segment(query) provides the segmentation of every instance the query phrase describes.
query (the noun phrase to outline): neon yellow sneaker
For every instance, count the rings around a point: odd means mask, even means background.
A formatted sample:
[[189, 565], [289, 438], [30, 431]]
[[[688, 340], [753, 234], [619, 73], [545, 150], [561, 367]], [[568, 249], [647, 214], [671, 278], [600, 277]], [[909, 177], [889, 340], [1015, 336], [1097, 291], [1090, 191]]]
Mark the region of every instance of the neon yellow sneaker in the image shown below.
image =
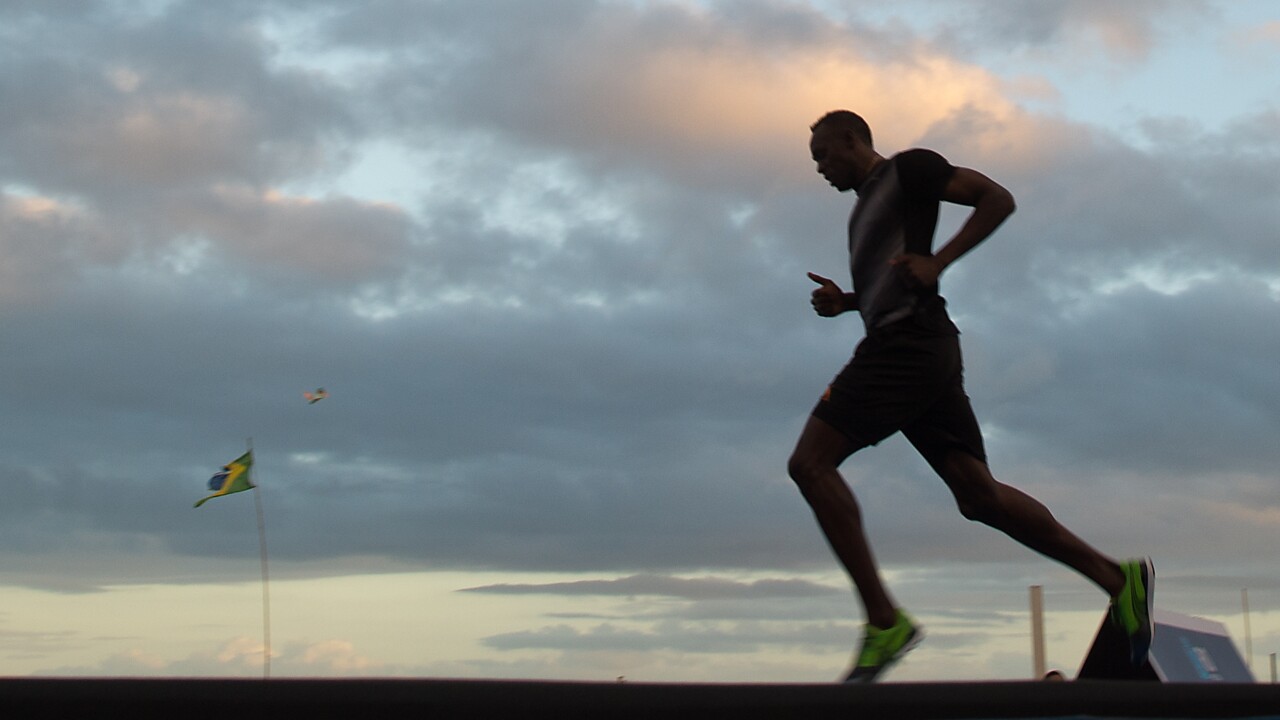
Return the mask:
[[917, 627], [907, 614], [898, 608], [894, 625], [886, 629], [877, 628], [869, 624], [864, 625], [864, 635], [855, 665], [842, 681], [848, 683], [870, 683], [917, 645], [923, 638], [923, 631]]
[[1121, 568], [1125, 577], [1125, 584], [1118, 595], [1112, 599], [1110, 612], [1111, 622], [1129, 638], [1130, 660], [1135, 667], [1140, 667], [1147, 659], [1154, 632], [1154, 623], [1152, 619], [1154, 568], [1149, 557], [1121, 562]]

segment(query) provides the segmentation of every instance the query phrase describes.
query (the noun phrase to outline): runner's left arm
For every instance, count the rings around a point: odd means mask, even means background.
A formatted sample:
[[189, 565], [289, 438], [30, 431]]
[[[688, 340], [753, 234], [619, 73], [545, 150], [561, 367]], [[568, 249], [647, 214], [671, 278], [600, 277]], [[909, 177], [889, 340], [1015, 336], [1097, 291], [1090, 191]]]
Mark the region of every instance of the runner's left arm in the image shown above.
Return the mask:
[[957, 167], [944, 188], [941, 199], [956, 204], [972, 207], [973, 211], [953, 238], [944, 245], [932, 256], [904, 255], [894, 259], [893, 264], [904, 266], [916, 280], [925, 286], [932, 286], [947, 267], [987, 238], [1014, 212], [1016, 205], [1013, 197], [1008, 190], [982, 173], [969, 168]]

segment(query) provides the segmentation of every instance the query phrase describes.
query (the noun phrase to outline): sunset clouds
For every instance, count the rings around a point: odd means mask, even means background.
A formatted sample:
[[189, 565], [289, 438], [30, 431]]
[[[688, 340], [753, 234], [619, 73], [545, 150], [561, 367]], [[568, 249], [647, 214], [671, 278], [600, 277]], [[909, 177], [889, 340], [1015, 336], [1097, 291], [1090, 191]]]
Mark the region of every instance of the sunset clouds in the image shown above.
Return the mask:
[[[1066, 524], [1112, 555], [1154, 554], [1169, 609], [1236, 621], [1238, 588], [1250, 586], [1258, 651], [1280, 642], [1278, 565], [1265, 551], [1276, 530], [1280, 335], [1272, 331], [1280, 301], [1277, 18], [1267, 2], [729, 2], [281, 2], [17, 3], [0, 10], [0, 471], [0, 636], [18, 649], [0, 660], [2, 674], [253, 674], [258, 571], [252, 512], [234, 497], [191, 511], [207, 477], [254, 439], [280, 593], [279, 666], [285, 674], [829, 680], [838, 674], [856, 635], [857, 607], [784, 467], [806, 412], [861, 335], [856, 318], [821, 320], [809, 310], [807, 270], [846, 280], [845, 224], [852, 202], [812, 173], [807, 126], [840, 106], [865, 114], [883, 154], [925, 145], [1008, 186], [1020, 210], [941, 282], [964, 337], [968, 380], [997, 476], [1042, 498]], [[900, 440], [890, 440], [846, 465], [896, 593], [930, 627], [930, 639], [900, 678], [1005, 677], [1023, 672], [1024, 586], [1045, 583], [1060, 614], [1060, 665], [1072, 667], [1105, 600], [1082, 580], [959, 516], [946, 490]], [[147, 631], [148, 601], [192, 603]], [[944, 243], [964, 213], [947, 209], [937, 239]], [[332, 397], [308, 407], [299, 393], [323, 385]]]

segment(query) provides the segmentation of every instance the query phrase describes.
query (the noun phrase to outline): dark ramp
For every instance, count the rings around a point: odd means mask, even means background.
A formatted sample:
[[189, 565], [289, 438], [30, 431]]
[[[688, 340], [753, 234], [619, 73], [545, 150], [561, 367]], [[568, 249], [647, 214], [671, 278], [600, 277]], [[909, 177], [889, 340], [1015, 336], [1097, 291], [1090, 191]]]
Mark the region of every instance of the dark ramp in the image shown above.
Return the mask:
[[250, 720], [399, 719], [482, 718], [553, 719], [585, 718], [666, 720], [675, 718], [720, 719], [789, 718], [818, 719], [1053, 718], [1089, 716], [1112, 718], [1280, 718], [1280, 686], [1257, 684], [1191, 684], [1107, 681], [1053, 682], [889, 683], [872, 686], [844, 686], [836, 684], [675, 684], [470, 680], [224, 680], [190, 679], [14, 679], [0, 680], [0, 716], [3, 720], [113, 718], [124, 720]]
[[1156, 609], [1153, 614], [1155, 633], [1148, 660], [1141, 668], [1130, 666], [1128, 655], [1128, 639], [1104, 616], [1091, 647], [1076, 679], [1139, 680], [1166, 682], [1205, 682], [1252, 683], [1255, 679], [1246, 662], [1228, 635], [1225, 625], [1216, 621]]

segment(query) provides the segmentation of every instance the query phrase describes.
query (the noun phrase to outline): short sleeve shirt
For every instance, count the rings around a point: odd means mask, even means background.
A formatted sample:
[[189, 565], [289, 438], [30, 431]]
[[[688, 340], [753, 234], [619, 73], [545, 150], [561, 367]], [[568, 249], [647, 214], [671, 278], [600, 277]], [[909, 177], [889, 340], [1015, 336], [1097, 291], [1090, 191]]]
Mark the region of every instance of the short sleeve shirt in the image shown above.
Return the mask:
[[936, 288], [912, 288], [902, 277], [899, 270], [888, 263], [891, 259], [905, 253], [930, 255], [943, 192], [955, 169], [945, 158], [932, 150], [914, 149], [898, 154], [880, 163], [857, 190], [858, 198], [851, 214], [848, 228], [850, 259], [853, 287], [858, 296], [859, 310], [868, 333], [914, 315], [928, 318], [938, 323], [937, 330], [954, 333], [955, 329], [945, 314], [944, 303]]

